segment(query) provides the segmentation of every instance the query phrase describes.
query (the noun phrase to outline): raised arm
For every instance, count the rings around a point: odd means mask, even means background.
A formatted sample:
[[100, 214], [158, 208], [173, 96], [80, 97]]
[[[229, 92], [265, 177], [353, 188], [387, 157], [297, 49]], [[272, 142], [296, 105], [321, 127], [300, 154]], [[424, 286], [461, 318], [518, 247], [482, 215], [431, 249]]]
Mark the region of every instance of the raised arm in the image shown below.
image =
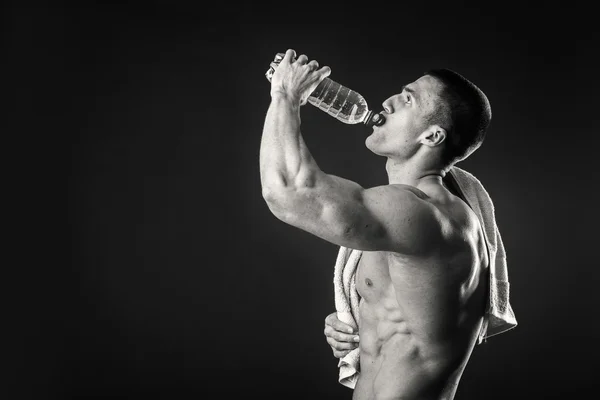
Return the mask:
[[402, 185], [388, 185], [365, 189], [356, 183], [336, 176], [324, 173], [313, 158], [302, 137], [300, 129], [300, 109], [310, 93], [329, 73], [328, 67], [316, 69], [318, 65], [313, 61], [307, 64], [307, 57], [302, 55], [293, 63], [294, 51], [289, 49], [271, 78], [271, 101], [266, 116], [260, 150], [260, 167], [263, 196], [273, 214], [281, 220], [337, 245], [363, 250], [397, 251], [410, 254], [422, 251], [426, 242], [432, 240], [439, 228], [433, 207], [427, 202], [424, 194], [416, 189]]

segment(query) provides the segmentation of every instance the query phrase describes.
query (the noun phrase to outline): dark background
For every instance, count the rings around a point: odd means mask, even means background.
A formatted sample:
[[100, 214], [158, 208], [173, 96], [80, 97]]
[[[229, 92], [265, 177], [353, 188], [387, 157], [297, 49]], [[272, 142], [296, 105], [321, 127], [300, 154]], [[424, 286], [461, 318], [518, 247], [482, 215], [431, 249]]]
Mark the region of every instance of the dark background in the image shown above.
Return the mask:
[[[337, 383], [337, 362], [323, 336], [324, 318], [334, 310], [332, 279], [337, 247], [275, 220], [261, 197], [258, 156], [263, 120], [270, 98], [265, 72], [275, 53], [291, 48], [332, 68], [332, 78], [363, 94], [372, 108], [432, 67], [448, 67], [464, 74], [488, 93], [494, 116], [484, 147], [459, 165], [475, 174], [491, 193], [508, 256], [512, 304], [520, 326], [477, 347], [457, 391], [457, 399], [568, 399], [597, 388], [598, 294], [596, 162], [598, 148], [597, 67], [593, 59], [599, 45], [587, 11], [573, 3], [507, 3], [397, 4], [317, 5], [282, 3], [273, 6], [168, 2], [95, 3], [9, 7], [4, 16], [8, 76], [15, 89], [7, 117], [15, 134], [27, 142], [30, 156], [16, 168], [34, 176], [22, 185], [36, 188], [37, 197], [21, 197], [29, 210], [23, 260], [15, 269], [22, 273], [8, 315], [15, 318], [6, 331], [14, 333], [6, 352], [10, 367], [8, 399], [350, 399], [353, 392]], [[343, 124], [309, 105], [302, 110], [304, 138], [322, 169], [369, 186], [386, 183], [384, 160], [365, 149], [366, 126]], [[63, 166], [68, 176], [68, 219], [62, 215]], [[67, 221], [67, 240], [57, 231]]]

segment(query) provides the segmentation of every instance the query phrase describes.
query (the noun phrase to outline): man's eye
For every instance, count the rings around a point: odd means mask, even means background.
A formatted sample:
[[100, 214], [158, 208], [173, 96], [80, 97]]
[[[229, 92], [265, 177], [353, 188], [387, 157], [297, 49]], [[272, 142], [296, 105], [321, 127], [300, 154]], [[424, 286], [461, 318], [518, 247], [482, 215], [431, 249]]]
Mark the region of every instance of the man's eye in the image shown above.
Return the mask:
[[406, 100], [405, 102], [406, 104], [410, 104], [412, 99], [410, 95], [408, 93], [406, 96]]

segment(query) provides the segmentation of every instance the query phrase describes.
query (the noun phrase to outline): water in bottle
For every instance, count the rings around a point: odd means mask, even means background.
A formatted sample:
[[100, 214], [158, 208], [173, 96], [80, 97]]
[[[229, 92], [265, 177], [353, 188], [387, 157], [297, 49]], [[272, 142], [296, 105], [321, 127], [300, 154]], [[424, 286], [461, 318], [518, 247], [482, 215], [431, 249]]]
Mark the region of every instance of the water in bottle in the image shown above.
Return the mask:
[[[355, 124], [362, 123], [369, 126], [376, 125], [381, 125], [385, 120], [384, 116], [369, 109], [365, 98], [360, 94], [336, 82], [329, 78], [324, 78], [308, 97], [309, 103], [342, 122], [348, 124]], [[266, 74], [267, 78], [270, 82], [275, 69], [284, 57], [284, 53], [277, 53]]]

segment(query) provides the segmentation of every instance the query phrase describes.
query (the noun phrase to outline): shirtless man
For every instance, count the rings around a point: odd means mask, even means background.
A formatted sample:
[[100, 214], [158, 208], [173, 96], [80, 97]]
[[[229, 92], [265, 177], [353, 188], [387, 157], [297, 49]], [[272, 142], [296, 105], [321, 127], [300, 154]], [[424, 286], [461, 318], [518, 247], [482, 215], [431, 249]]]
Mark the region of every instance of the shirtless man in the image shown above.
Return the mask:
[[[323, 172], [313, 158], [302, 137], [300, 111], [312, 91], [332, 71], [289, 49], [274, 73], [271, 82], [271, 101], [267, 111], [260, 148], [260, 167], [263, 196], [271, 212], [280, 220], [334, 244], [364, 251], [356, 273], [356, 284], [360, 297], [360, 374], [353, 393], [353, 400], [386, 400], [390, 399], [449, 400], [454, 397], [458, 383], [477, 339], [485, 309], [488, 269], [488, 255], [481, 227], [475, 214], [446, 183], [445, 176], [451, 166], [468, 156], [480, 146], [491, 118], [491, 110], [486, 97], [477, 87], [452, 70], [435, 70], [428, 72], [383, 102], [384, 124], [375, 128], [364, 144], [375, 154], [385, 157], [389, 184], [365, 189], [354, 182]], [[330, 344], [343, 348], [347, 338], [330, 328]]]

